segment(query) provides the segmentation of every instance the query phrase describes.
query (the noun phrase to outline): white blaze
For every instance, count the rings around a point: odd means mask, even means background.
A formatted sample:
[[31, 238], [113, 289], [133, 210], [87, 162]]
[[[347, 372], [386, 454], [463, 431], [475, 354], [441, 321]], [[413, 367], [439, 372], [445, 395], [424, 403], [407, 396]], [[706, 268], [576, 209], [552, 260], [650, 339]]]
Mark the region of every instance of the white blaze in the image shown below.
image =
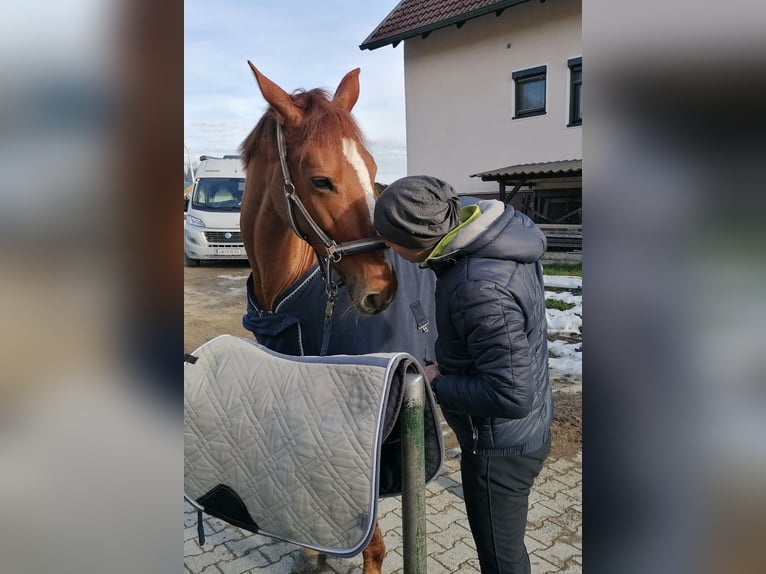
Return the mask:
[[367, 203], [370, 214], [370, 221], [373, 221], [375, 200], [369, 171], [357, 147], [357, 143], [353, 140], [344, 137], [342, 145], [343, 153], [355, 171], [359, 179], [361, 186], [365, 193]]

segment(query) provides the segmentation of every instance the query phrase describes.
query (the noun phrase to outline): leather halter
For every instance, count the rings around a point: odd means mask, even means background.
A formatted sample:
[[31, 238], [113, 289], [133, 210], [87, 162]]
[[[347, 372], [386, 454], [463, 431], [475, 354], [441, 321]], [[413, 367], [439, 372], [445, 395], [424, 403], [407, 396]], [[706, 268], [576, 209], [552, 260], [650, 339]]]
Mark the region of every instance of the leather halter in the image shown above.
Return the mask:
[[[278, 150], [284, 185], [284, 193], [286, 201], [286, 209], [290, 226], [297, 235], [312, 247], [319, 261], [325, 283], [325, 287], [328, 297], [325, 309], [325, 316], [320, 356], [326, 355], [329, 345], [331, 322], [340, 284], [332, 280], [332, 271], [333, 265], [339, 262], [342, 257], [375, 250], [387, 248], [383, 239], [379, 237], [372, 237], [338, 243], [328, 236], [314, 220], [298, 196], [290, 175], [287, 159], [287, 151], [281, 124], [276, 121], [276, 131]], [[295, 215], [296, 209], [301, 213], [313, 232], [319, 239], [324, 246], [325, 254], [321, 253], [310, 241], [307, 234], [303, 233], [298, 226]]]
[[[330, 273], [332, 265], [340, 261], [342, 257], [375, 250], [387, 248], [383, 239], [379, 237], [371, 237], [338, 243], [326, 234], [311, 216], [298, 196], [290, 174], [287, 162], [287, 151], [281, 124], [276, 122], [276, 131], [278, 150], [283, 179], [288, 219], [291, 228], [298, 236], [311, 245], [320, 261], [328, 291], [333, 288], [337, 291], [337, 285], [332, 281]], [[303, 233], [298, 226], [295, 214], [296, 208], [301, 214], [324, 247], [325, 253], [321, 253], [310, 241], [307, 234]]]

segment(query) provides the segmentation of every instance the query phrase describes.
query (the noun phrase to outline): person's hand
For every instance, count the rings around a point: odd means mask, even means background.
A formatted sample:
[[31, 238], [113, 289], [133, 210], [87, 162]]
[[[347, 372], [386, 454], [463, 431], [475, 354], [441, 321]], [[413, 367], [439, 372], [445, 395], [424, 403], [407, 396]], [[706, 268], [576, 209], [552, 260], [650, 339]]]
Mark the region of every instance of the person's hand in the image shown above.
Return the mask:
[[430, 385], [433, 379], [441, 375], [441, 372], [436, 364], [431, 364], [424, 367], [424, 371], [427, 381]]

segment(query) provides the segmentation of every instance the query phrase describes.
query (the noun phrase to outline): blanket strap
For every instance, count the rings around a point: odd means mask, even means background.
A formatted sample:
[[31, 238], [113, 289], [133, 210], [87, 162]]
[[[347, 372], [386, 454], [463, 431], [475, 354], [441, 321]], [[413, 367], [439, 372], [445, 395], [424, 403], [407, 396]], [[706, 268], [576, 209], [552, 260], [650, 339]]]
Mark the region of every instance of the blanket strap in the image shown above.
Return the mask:
[[197, 526], [198, 542], [199, 546], [204, 545], [205, 541], [204, 525], [203, 518], [202, 510], [198, 509], [197, 512]]

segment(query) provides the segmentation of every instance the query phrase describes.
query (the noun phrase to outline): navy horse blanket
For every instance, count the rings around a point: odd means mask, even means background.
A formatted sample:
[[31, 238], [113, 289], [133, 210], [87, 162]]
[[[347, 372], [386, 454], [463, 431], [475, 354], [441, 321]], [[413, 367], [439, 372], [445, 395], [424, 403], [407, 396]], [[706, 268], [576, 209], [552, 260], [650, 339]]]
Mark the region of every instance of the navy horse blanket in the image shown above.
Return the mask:
[[[424, 365], [435, 361], [434, 354], [436, 335], [434, 304], [435, 276], [430, 269], [421, 269], [391, 252], [391, 262], [398, 278], [398, 290], [392, 303], [386, 310], [376, 316], [363, 316], [355, 310], [345, 287], [340, 288], [331, 326], [328, 355], [407, 352]], [[262, 310], [254, 300], [252, 273], [247, 282], [247, 312], [243, 319], [243, 326], [253, 334], [258, 342], [271, 349], [284, 354], [297, 356], [320, 355], [324, 320], [324, 311], [328, 296], [319, 266], [315, 264], [294, 287], [280, 297], [273, 312]]]

